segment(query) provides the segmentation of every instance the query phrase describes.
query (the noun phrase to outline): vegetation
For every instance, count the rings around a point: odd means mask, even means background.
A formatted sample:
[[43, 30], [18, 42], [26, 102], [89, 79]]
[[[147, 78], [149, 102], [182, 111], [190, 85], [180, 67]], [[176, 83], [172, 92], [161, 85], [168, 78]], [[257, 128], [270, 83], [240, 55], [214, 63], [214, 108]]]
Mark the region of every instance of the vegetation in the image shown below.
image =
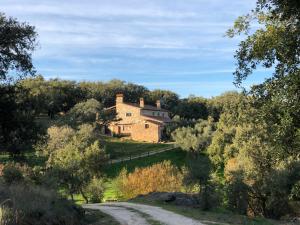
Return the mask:
[[246, 216], [236, 214], [229, 210], [226, 210], [219, 208], [209, 211], [191, 207], [174, 205], [170, 203], [148, 200], [140, 198], [138, 199], [130, 200], [136, 203], [147, 204], [162, 207], [163, 209], [171, 211], [200, 221], [206, 224], [223, 224], [230, 225], [228, 224], [243, 225], [273, 225], [286, 224], [275, 220], [271, 220], [259, 217], [255, 218], [250, 218]]
[[13, 225], [16, 224], [49, 224], [47, 223], [56, 224], [81, 224], [81, 218], [83, 218], [83, 210], [67, 200], [62, 198], [54, 192], [42, 187], [33, 186], [29, 184], [20, 183], [16, 183], [9, 186], [2, 184], [0, 186], [1, 205], [0, 212], [0, 218], [1, 224]]
[[[67, 126], [61, 127], [53, 127], [49, 128], [49, 139], [45, 147], [45, 153], [49, 158], [47, 162], [48, 167], [53, 176], [57, 178], [58, 186], [65, 189], [73, 199], [73, 194], [80, 193], [87, 203], [89, 199], [84, 190], [88, 190], [92, 188], [90, 183], [95, 181], [93, 177], [101, 178], [101, 169], [108, 159], [98, 140], [97, 133], [92, 125], [86, 124], [82, 124], [77, 131]], [[93, 194], [91, 198], [94, 198]]]
[[176, 168], [175, 166], [171, 165], [170, 161], [164, 161], [164, 162], [157, 164], [144, 168], [136, 168], [133, 173], [129, 173], [125, 170], [122, 170], [117, 179], [118, 188], [125, 199], [130, 199], [142, 194], [147, 194], [153, 192], [173, 192], [180, 191], [183, 185], [183, 173]]
[[147, 143], [139, 142], [128, 140], [123, 140], [119, 138], [105, 137], [103, 137], [103, 138], [105, 145], [106, 152], [109, 154], [111, 159], [121, 158], [124, 157], [129, 156], [133, 156], [154, 151], [158, 151], [166, 148], [171, 146], [169, 144], [157, 143]]
[[[298, 0], [258, 0], [256, 8], [250, 14], [238, 18], [233, 27], [226, 33], [230, 37], [242, 34], [246, 36], [236, 53], [237, 66], [235, 74], [235, 85], [242, 86], [244, 81], [257, 67], [274, 68], [274, 72], [270, 78], [242, 93], [230, 92], [211, 99], [192, 96], [181, 100], [177, 94], [166, 90], [158, 90], [150, 91], [145, 87], [117, 80], [106, 82], [79, 82], [56, 79], [45, 80], [42, 76], [19, 79], [35, 73], [31, 60], [31, 54], [36, 45], [36, 35], [34, 27], [0, 14], [0, 104], [0, 151], [6, 153], [1, 156], [1, 181], [0, 186], [1, 220], [8, 224], [23, 224], [29, 220], [34, 224], [42, 224], [46, 221], [56, 224], [76, 224], [82, 213], [81, 209], [61, 196], [68, 195], [73, 199], [80, 193], [86, 202], [100, 202], [105, 194], [105, 178], [112, 179], [121, 174], [117, 180], [122, 193], [127, 198], [152, 191], [178, 191], [185, 185], [197, 185], [202, 210], [228, 209], [240, 214], [278, 219], [288, 215], [296, 215], [300, 197], [300, 97], [300, 54], [300, 4]], [[171, 111], [173, 123], [166, 127], [165, 140], [173, 139], [181, 149], [163, 153], [146, 158], [111, 165], [107, 165], [108, 153], [113, 158], [164, 148], [165, 144], [148, 144], [105, 138], [100, 134], [101, 128], [114, 119], [115, 115], [106, 113], [105, 108], [114, 105], [115, 95], [120, 92], [125, 93], [125, 101], [135, 102], [142, 96], [153, 105], [157, 99], [162, 99], [162, 106]], [[48, 129], [40, 129], [38, 121], [45, 113], [55, 124], [49, 123]], [[184, 164], [186, 169], [183, 174], [176, 166]], [[258, 29], [250, 28], [253, 21], [259, 24]], [[194, 211], [189, 215], [196, 217], [204, 212], [198, 210], [195, 216]], [[256, 222], [240, 217], [245, 219], [245, 223]], [[9, 76], [13, 70], [17, 76]], [[171, 162], [160, 163], [164, 160], [170, 160]], [[128, 171], [122, 173], [124, 166]]]

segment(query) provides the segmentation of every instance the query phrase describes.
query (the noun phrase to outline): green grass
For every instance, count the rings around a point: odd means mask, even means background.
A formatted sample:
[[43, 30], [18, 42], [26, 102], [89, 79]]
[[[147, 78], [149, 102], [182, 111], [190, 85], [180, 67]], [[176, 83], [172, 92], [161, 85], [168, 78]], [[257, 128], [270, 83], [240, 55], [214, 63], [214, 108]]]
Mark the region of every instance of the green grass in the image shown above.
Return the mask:
[[103, 172], [107, 175], [108, 178], [115, 178], [120, 172], [123, 168], [126, 168], [128, 172], [132, 172], [136, 168], [138, 168], [147, 167], [160, 162], [167, 160], [171, 161], [172, 164], [177, 166], [180, 167], [184, 165], [186, 156], [186, 152], [179, 149], [175, 149], [173, 150], [172, 150], [160, 153], [147, 157], [140, 158], [129, 161], [122, 162], [110, 165], [106, 165]]
[[46, 159], [47, 161], [46, 157], [39, 156], [32, 150], [28, 151], [27, 151], [20, 155], [13, 157], [7, 152], [2, 152], [0, 155], [0, 163], [3, 164], [10, 162], [21, 163], [25, 163], [32, 167], [35, 166], [41, 166], [45, 165]]
[[132, 201], [132, 202], [151, 205], [158, 206], [162, 208], [176, 213], [191, 218], [198, 220], [206, 224], [212, 224], [209, 222], [214, 222], [213, 224], [221, 224], [225, 225], [225, 224], [229, 225], [233, 224], [238, 225], [281, 225], [280, 221], [271, 220], [263, 218], [250, 218], [246, 216], [235, 214], [233, 212], [223, 209], [218, 209], [211, 211], [203, 211], [197, 208], [178, 206], [167, 203], [156, 202], [144, 200], [139, 199], [138, 201], [137, 199]]
[[106, 188], [104, 195], [104, 200], [115, 200], [119, 199], [119, 198], [114, 182], [114, 178], [115, 178], [119, 175], [120, 171], [124, 168], [126, 168], [128, 172], [133, 172], [135, 168], [141, 168], [150, 166], [154, 164], [159, 163], [165, 160], [169, 160], [174, 165], [181, 167], [185, 165], [186, 152], [179, 149], [175, 149], [170, 151], [159, 153], [158, 154], [147, 157], [136, 159], [129, 161], [114, 164], [105, 166], [103, 171], [107, 177], [108, 178], [105, 184]]
[[118, 138], [106, 137], [104, 137], [104, 139], [106, 147], [106, 152], [110, 155], [111, 159], [122, 158], [122, 157], [138, 155], [144, 153], [160, 150], [170, 146], [169, 144], [155, 143], [150, 143], [138, 142], [130, 140], [126, 140]]
[[99, 210], [86, 209], [85, 211], [86, 211], [85, 223], [87, 224], [94, 225], [120, 225], [120, 223], [118, 222], [109, 215], [103, 213]]

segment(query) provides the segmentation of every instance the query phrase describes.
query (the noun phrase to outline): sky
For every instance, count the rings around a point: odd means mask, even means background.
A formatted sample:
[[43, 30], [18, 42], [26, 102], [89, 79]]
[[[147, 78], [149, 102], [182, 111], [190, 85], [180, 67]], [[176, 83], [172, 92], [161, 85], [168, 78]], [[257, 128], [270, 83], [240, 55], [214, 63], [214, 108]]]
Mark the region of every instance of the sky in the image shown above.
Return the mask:
[[[191, 94], [207, 97], [215, 96], [229, 90], [235, 90], [233, 72], [235, 68], [234, 54], [242, 37], [238, 37], [231, 39], [224, 37], [226, 30], [232, 26], [235, 19], [239, 16], [245, 14], [255, 7], [255, 0], [112, 0], [0, 0], [0, 11], [21, 21], [25, 21], [37, 28], [39, 45], [33, 56], [33, 61], [38, 73], [48, 79], [53, 78], [69, 79], [79, 81], [108, 81], [112, 79], [118, 79], [143, 85], [150, 89], [167, 89], [178, 93], [182, 98]], [[259, 70], [245, 81], [244, 86], [249, 88], [252, 84], [261, 83], [270, 71]]]

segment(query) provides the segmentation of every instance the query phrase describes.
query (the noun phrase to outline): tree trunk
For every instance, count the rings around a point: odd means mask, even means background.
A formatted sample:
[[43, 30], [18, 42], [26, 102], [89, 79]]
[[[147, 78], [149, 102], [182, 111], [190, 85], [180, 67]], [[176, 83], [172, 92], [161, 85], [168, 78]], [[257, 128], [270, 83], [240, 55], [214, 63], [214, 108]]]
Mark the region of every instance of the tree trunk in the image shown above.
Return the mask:
[[87, 205], [89, 203], [88, 199], [82, 190], [81, 188], [80, 192], [86, 203]]

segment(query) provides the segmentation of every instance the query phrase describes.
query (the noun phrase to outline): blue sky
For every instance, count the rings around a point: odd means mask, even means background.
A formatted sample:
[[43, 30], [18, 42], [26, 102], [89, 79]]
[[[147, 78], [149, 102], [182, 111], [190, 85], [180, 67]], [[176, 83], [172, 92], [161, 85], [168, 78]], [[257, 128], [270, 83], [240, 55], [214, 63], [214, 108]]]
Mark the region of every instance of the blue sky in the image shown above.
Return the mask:
[[[167, 89], [177, 92], [182, 98], [192, 94], [208, 97], [217, 95], [225, 91], [234, 89], [232, 73], [235, 67], [234, 53], [242, 37], [229, 39], [223, 35], [237, 17], [250, 11], [255, 5], [255, 0], [112, 0], [70, 0], [66, 1], [58, 0], [0, 0], [0, 7], [1, 11], [22, 21], [26, 21], [35, 26], [39, 34], [39, 46], [33, 56], [35, 65], [38, 72], [48, 78], [58, 78], [77, 80], [107, 81], [115, 78], [144, 85], [150, 89]], [[259, 70], [245, 82], [245, 86], [261, 82], [270, 71]]]

